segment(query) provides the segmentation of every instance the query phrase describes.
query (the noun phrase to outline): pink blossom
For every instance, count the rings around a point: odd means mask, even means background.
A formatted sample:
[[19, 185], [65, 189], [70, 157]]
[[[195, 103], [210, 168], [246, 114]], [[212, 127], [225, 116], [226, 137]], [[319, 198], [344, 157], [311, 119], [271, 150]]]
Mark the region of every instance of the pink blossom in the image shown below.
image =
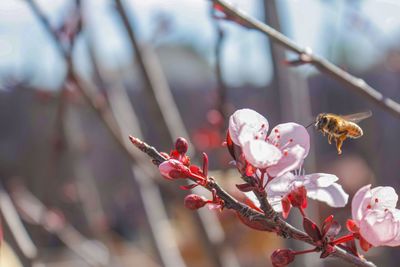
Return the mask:
[[267, 119], [255, 111], [250, 109], [241, 109], [232, 114], [229, 121], [229, 134], [232, 142], [241, 148], [246, 161], [256, 168], [261, 169], [265, 169], [270, 177], [275, 177], [283, 175], [285, 173], [299, 168], [303, 162], [304, 158], [308, 155], [310, 144], [310, 138], [308, 133], [304, 126], [292, 122], [280, 124], [273, 128], [268, 136], [269, 123]]
[[[303, 186], [307, 192], [307, 197], [316, 200], [324, 202], [332, 207], [344, 207], [347, 203], [348, 199], [348, 195], [338, 183], [336, 183], [338, 177], [331, 174], [321, 173], [317, 173], [306, 175], [296, 175], [290, 172], [288, 172], [281, 176], [274, 179], [267, 184], [266, 187], [268, 201], [277, 212], [282, 212], [282, 199], [288, 196], [289, 193]], [[246, 194], [255, 204], [259, 206], [259, 203], [254, 194], [251, 192]]]
[[183, 178], [187, 178], [190, 174], [191, 172], [189, 168], [182, 163], [182, 162], [175, 159], [168, 159], [160, 164], [159, 166], [159, 170], [162, 176], [167, 179], [170, 180], [178, 179]]
[[358, 190], [352, 201], [352, 216], [354, 221], [359, 229], [359, 234], [369, 243], [373, 246], [400, 246], [400, 210], [395, 208], [398, 200], [398, 196], [392, 187], [382, 187], [382, 186], [371, 189], [371, 185], [366, 185]]

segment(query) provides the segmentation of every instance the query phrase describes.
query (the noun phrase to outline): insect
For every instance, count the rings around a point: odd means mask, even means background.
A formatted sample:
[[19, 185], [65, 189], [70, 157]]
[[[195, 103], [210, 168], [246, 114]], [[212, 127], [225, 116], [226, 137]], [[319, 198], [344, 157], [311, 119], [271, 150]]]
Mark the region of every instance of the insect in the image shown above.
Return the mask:
[[329, 144], [331, 144], [333, 138], [336, 142], [336, 147], [339, 155], [342, 154], [341, 148], [346, 138], [351, 138], [355, 139], [360, 137], [363, 135], [363, 131], [361, 127], [356, 124], [365, 119], [370, 117], [373, 113], [371, 111], [367, 111], [358, 113], [346, 115], [338, 115], [330, 113], [322, 113], [317, 116], [314, 124], [317, 130], [322, 131], [323, 135], [327, 134]]

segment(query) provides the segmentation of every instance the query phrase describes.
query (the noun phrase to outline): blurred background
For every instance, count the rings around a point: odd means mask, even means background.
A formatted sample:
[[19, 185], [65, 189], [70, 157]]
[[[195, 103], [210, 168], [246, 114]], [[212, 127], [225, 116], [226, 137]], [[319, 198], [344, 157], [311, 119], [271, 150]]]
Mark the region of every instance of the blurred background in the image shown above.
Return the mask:
[[[310, 129], [312, 151], [305, 163], [306, 172], [329, 172], [337, 175], [346, 191], [352, 196], [361, 186], [369, 183], [400, 188], [399, 120], [369, 101], [349, 91], [341, 84], [306, 65], [294, 67], [284, 63], [297, 57], [270, 43], [264, 35], [231, 22], [218, 19], [218, 13], [207, 0], [25, 0], [1, 0], [0, 6], [0, 208], [4, 239], [0, 253], [0, 267], [37, 266], [88, 266], [245, 267], [270, 266], [269, 256], [277, 247], [310, 248], [294, 241], [280, 239], [273, 234], [248, 229], [231, 211], [217, 212], [204, 209], [194, 212], [184, 209], [183, 198], [188, 192], [179, 190], [177, 182], [166, 182], [147, 158], [129, 145], [128, 134], [136, 135], [162, 151], [169, 152], [178, 136], [188, 138], [193, 162], [199, 163], [201, 152], [208, 152], [213, 176], [232, 194], [242, 201], [245, 197], [234, 187], [241, 179], [229, 163], [231, 159], [223, 145], [228, 116], [238, 108], [251, 108], [266, 116], [272, 126], [283, 121], [293, 121], [307, 126], [320, 111], [344, 114], [372, 110], [373, 116], [359, 125], [364, 129], [364, 138], [345, 142], [342, 155], [338, 156], [335, 147], [327, 144], [327, 139]], [[231, 0], [233, 4], [248, 14], [274, 27], [298, 43], [366, 81], [384, 95], [400, 102], [400, 3], [395, 0], [278, 0]], [[350, 214], [350, 207], [332, 210], [323, 204], [313, 203], [307, 211], [318, 222], [333, 213], [343, 226]], [[379, 266], [394, 266], [399, 257], [398, 248], [376, 248], [365, 254]], [[344, 262], [331, 259], [319, 260], [318, 255], [298, 256], [292, 266], [347, 266]], [[291, 222], [298, 225], [299, 214], [293, 212]]]

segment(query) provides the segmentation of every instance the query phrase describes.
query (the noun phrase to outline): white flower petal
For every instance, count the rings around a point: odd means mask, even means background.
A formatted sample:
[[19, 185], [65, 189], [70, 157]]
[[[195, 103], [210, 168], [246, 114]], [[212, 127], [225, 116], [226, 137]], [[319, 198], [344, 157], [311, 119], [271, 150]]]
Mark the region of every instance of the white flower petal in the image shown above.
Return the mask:
[[296, 176], [293, 173], [289, 172], [281, 176], [275, 178], [267, 184], [266, 188], [267, 196], [283, 195], [287, 194], [290, 190], [293, 182], [296, 180]]
[[282, 154], [280, 150], [274, 146], [262, 140], [251, 140], [244, 144], [243, 153], [247, 161], [252, 165], [257, 168], [261, 168], [261, 169], [269, 167], [269, 166], [277, 164], [282, 157]]
[[320, 201], [325, 203], [332, 207], [344, 207], [347, 203], [349, 195], [343, 190], [342, 186], [336, 183], [334, 183], [327, 187], [322, 187], [318, 188], [318, 187], [307, 188], [307, 186], [306, 185], [307, 192], [307, 196], [312, 199]]
[[[379, 186], [381, 187], [376, 187], [370, 190], [372, 195], [371, 198], [372, 204], [375, 204], [374, 208], [384, 209], [389, 208], [387, 209], [395, 208], [398, 200], [398, 196], [395, 191], [394, 188], [387, 186], [383, 186], [385, 187]], [[377, 199], [377, 203], [376, 201], [375, 199]]]
[[299, 145], [295, 145], [297, 146], [292, 147], [286, 151], [279, 162], [276, 165], [272, 166], [267, 170], [268, 174], [272, 177], [278, 177], [290, 171], [292, 171], [298, 169], [301, 165], [303, 161], [305, 153], [306, 153], [304, 148]]
[[281, 147], [290, 148], [296, 145], [300, 145], [305, 151], [304, 156], [305, 158], [308, 154], [310, 146], [310, 137], [306, 128], [299, 124], [290, 122], [288, 123], [283, 123], [276, 126], [272, 129], [270, 134], [268, 137], [270, 142], [278, 142], [280, 148]]
[[370, 188], [372, 188], [370, 184], [359, 189], [354, 196], [352, 200], [352, 217], [355, 222], [359, 225], [360, 221], [363, 217], [368, 205], [370, 204], [371, 196], [372, 196]]
[[309, 181], [311, 183], [317, 187], [327, 187], [338, 181], [339, 178], [336, 175], [323, 173], [313, 173], [315, 174], [310, 174], [305, 176], [304, 179]]
[[360, 233], [363, 238], [367, 241], [374, 246], [381, 246], [390, 244], [398, 235], [399, 227], [399, 223], [395, 219], [393, 215], [390, 211], [385, 212], [384, 210], [369, 210], [361, 221], [360, 224]]
[[[249, 109], [240, 109], [235, 112], [230, 116], [229, 123], [229, 133], [232, 140], [236, 145], [243, 146], [245, 142], [257, 135], [267, 136], [268, 129], [269, 127], [268, 120], [256, 111]], [[242, 133], [243, 135], [239, 141], [239, 137]]]

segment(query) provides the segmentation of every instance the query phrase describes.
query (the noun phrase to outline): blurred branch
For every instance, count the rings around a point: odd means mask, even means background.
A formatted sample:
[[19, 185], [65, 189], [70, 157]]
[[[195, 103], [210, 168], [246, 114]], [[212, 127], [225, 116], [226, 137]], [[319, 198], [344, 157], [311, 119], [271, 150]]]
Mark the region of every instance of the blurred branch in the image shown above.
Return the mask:
[[294, 65], [301, 64], [312, 64], [318, 69], [347, 86], [351, 91], [355, 92], [376, 104], [396, 117], [400, 118], [400, 104], [389, 98], [384, 96], [378, 91], [369, 85], [362, 79], [354, 76], [323, 58], [313, 54], [310, 48], [305, 48], [301, 47], [292, 40], [273, 28], [247, 15], [241, 11], [235, 8], [230, 4], [224, 0], [211, 0], [214, 4], [216, 9], [224, 13], [225, 15], [224, 19], [233, 21], [247, 28], [257, 30], [269, 36], [272, 41], [299, 55], [299, 58]]
[[0, 184], [0, 211], [4, 218], [4, 219], [13, 235], [18, 246], [21, 251], [26, 258], [32, 261], [36, 258], [38, 253], [37, 248], [31, 239], [24, 226], [13, 203], [12, 203], [11, 199], [9, 195]]
[[56, 33], [52, 28], [48, 20], [44, 14], [38, 6], [33, 0], [26, 0], [29, 5], [34, 13], [41, 22], [45, 29], [53, 40], [60, 53], [66, 61], [67, 65], [67, 81], [72, 83], [82, 94], [85, 99], [93, 110], [101, 119], [110, 133], [113, 138], [122, 150], [131, 160], [135, 161], [136, 157], [133, 151], [125, 145], [124, 141], [121, 136], [118, 125], [110, 110], [106, 104], [101, 96], [94, 94], [90, 87], [81, 80], [80, 80], [73, 67], [72, 60], [72, 54], [67, 52], [63, 47]]
[[168, 135], [170, 135], [170, 140], [174, 141], [177, 137], [182, 136], [189, 140], [188, 135], [181, 116], [175, 102], [171, 91], [168, 85], [165, 77], [162, 71], [160, 64], [152, 51], [148, 47], [145, 49], [141, 46], [140, 46], [130, 21], [121, 0], [115, 0], [116, 6], [128, 35], [130, 42], [135, 53], [136, 60], [139, 66], [147, 92], [151, 94], [151, 98], [155, 100], [155, 105], [151, 105], [155, 114], [158, 118], [163, 118], [163, 122], [168, 130]]
[[[223, 45], [225, 38], [225, 32], [221, 27], [220, 22], [216, 19], [214, 19], [214, 27], [216, 31], [217, 35], [217, 40], [215, 46], [215, 53], [214, 51], [215, 59], [215, 67], [217, 82], [218, 101], [217, 106], [217, 110], [221, 113], [223, 123], [221, 123], [221, 132], [225, 130], [224, 124], [226, 123], [228, 115], [227, 104], [227, 94], [228, 88], [223, 78], [222, 63], [223, 56], [222, 53]], [[211, 16], [213, 17], [215, 16], [215, 12], [214, 8], [211, 8]]]
[[72, 251], [82, 258], [85, 262], [91, 266], [108, 266], [109, 262], [109, 253], [106, 247], [98, 241], [92, 241], [83, 236], [80, 232], [67, 222], [63, 215], [57, 211], [48, 209], [45, 205], [23, 186], [23, 185], [19, 183], [14, 185], [12, 195], [12, 196], [24, 218], [30, 223], [42, 226], [47, 232], [54, 234]]
[[[275, 233], [284, 238], [292, 238], [309, 244], [317, 247], [321, 249], [312, 239], [312, 238], [302, 231], [294, 227], [282, 219], [273, 211], [271, 206], [264, 203], [265, 214], [257, 211], [238, 201], [234, 198], [222, 188], [219, 185], [212, 177], [208, 177], [208, 183], [203, 187], [210, 191], [215, 191], [218, 196], [224, 201], [224, 207], [228, 209], [232, 209], [243, 217], [248, 219], [253, 222], [260, 222], [270, 231]], [[148, 155], [152, 159], [154, 164], [157, 165], [166, 160], [157, 150], [156, 148], [150, 146], [146, 143], [135, 137], [129, 136], [132, 143], [140, 150]], [[370, 267], [377, 267], [371, 262], [367, 261], [363, 258], [357, 257], [349, 253], [337, 246], [335, 246], [335, 251], [331, 255], [342, 259], [357, 266]], [[258, 195], [259, 199], [265, 199], [263, 195]], [[196, 179], [192, 180], [196, 183]]]

